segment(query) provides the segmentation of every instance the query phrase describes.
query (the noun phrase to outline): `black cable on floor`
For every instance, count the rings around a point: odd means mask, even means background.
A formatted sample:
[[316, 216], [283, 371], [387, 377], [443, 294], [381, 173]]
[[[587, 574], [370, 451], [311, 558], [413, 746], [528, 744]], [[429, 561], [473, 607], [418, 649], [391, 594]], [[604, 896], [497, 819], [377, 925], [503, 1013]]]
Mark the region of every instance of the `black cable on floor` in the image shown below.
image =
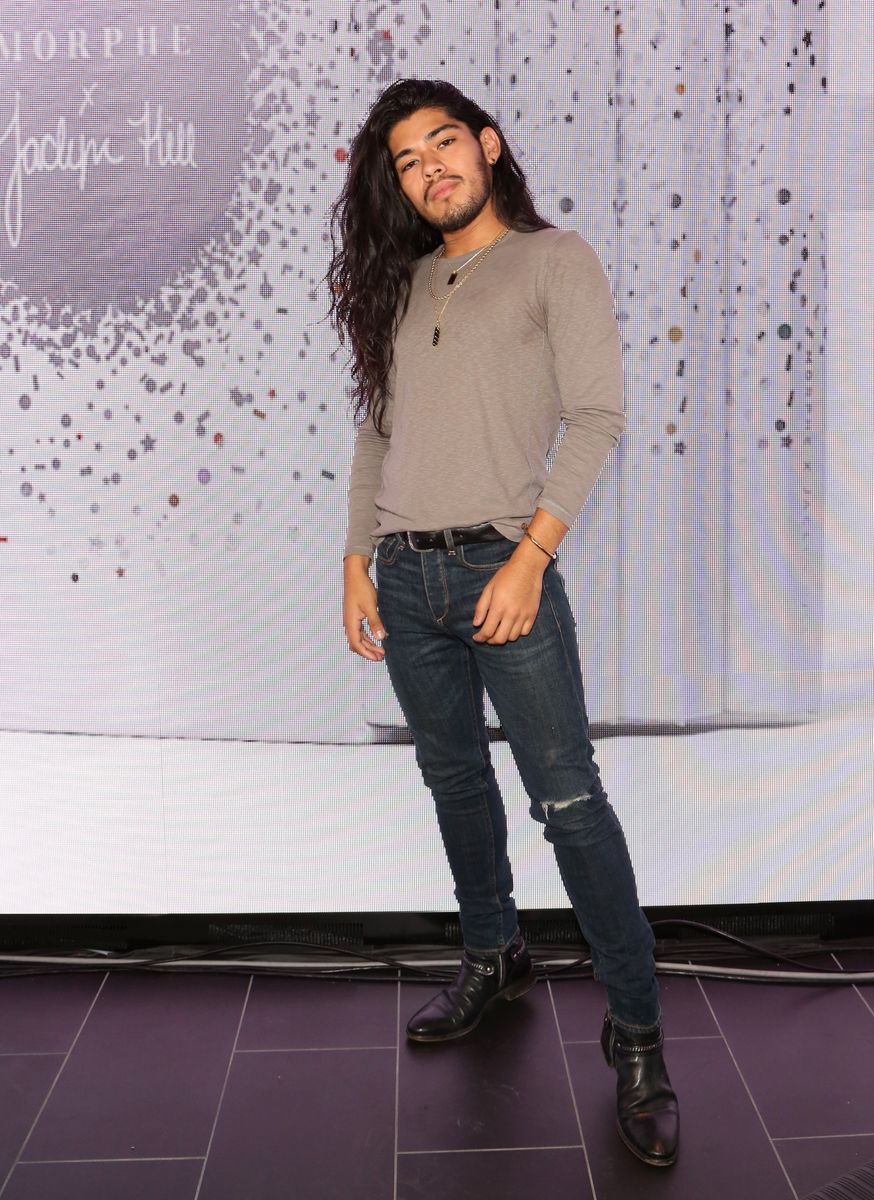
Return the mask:
[[[298, 978], [385, 981], [425, 979], [436, 982], [448, 982], [456, 974], [455, 952], [445, 966], [420, 966], [410, 960], [408, 952], [396, 947], [394, 953], [375, 953], [344, 947], [318, 945], [307, 941], [284, 940], [220, 945], [190, 951], [169, 953], [163, 948], [117, 954], [99, 949], [73, 953], [65, 963], [37, 962], [43, 956], [38, 952], [15, 955], [15, 963], [0, 955], [0, 977], [46, 974], [103, 972], [107, 969], [169, 973], [190, 967], [192, 973], [256, 974]], [[693, 929], [755, 957], [761, 956], [793, 968], [793, 973], [689, 962], [691, 955], [706, 956], [713, 948], [677, 944], [671, 949], [664, 947], [656, 953], [660, 973], [743, 981], [776, 982], [791, 984], [816, 983], [823, 986], [874, 982], [874, 973], [833, 970], [809, 964], [768, 947], [751, 942], [704, 923], [677, 918], [653, 922], [654, 927], [683, 927]], [[552, 961], [565, 951], [545, 949], [533, 954], [538, 975], [545, 979], [593, 977], [591, 958], [585, 957], [558, 963]], [[324, 967], [289, 971], [284, 963], [246, 962], [263, 951], [275, 954], [293, 951], [297, 959], [326, 957]], [[811, 944], [802, 953], [828, 953], [821, 945]], [[841, 950], [872, 950], [872, 946], [842, 946]], [[418, 953], [446, 954], [446, 948], [432, 948]], [[336, 958], [351, 959], [360, 966], [337, 964]], [[222, 964], [221, 958], [234, 954], [237, 962]], [[34, 958], [32, 965], [21, 959]]]

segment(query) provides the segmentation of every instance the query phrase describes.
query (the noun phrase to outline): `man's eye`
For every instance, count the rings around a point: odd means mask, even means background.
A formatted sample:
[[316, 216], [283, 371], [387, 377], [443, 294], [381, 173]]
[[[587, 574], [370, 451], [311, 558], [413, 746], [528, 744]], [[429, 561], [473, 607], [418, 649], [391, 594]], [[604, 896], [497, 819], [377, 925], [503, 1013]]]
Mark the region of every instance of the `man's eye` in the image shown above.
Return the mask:
[[448, 137], [442, 140], [439, 144], [440, 148], [441, 147], [451, 144], [456, 139], [453, 137]]
[[410, 159], [400, 168], [400, 172], [403, 173], [407, 171], [410, 166], [414, 165], [415, 160]]

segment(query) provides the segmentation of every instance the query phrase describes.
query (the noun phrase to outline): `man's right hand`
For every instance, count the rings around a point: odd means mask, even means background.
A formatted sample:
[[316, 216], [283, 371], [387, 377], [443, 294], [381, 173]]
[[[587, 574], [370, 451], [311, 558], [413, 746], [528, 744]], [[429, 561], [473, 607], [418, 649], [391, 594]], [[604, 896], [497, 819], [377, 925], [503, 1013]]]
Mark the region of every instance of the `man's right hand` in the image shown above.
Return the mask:
[[343, 611], [345, 631], [350, 649], [361, 656], [372, 661], [382, 661], [386, 653], [367, 633], [365, 625], [372, 631], [373, 637], [380, 641], [387, 635], [378, 612], [376, 589], [369, 575], [370, 560], [367, 556], [354, 554], [344, 557], [344, 588]]

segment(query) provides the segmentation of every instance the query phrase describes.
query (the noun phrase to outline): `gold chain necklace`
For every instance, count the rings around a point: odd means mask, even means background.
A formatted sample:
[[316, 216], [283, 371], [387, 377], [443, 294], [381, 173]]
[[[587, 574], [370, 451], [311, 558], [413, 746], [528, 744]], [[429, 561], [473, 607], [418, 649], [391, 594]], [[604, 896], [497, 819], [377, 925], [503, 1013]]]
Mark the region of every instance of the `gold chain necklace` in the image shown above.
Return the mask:
[[[452, 270], [447, 279], [447, 286], [451, 289], [458, 277], [465, 268], [478, 257], [482, 255], [487, 248], [485, 246], [480, 248], [471, 255], [462, 263], [457, 267]], [[434, 301], [442, 301], [448, 298], [448, 293], [444, 296], [437, 295], [436, 291], [432, 291], [432, 297]]]
[[[445, 251], [445, 244], [438, 249], [432, 259], [429, 280], [429, 292], [432, 300], [435, 316], [435, 324], [432, 340], [432, 347], [436, 347], [440, 339], [442, 317], [451, 299], [482, 263], [493, 249], [506, 237], [510, 230], [505, 228], [489, 245], [479, 252], [479, 257], [473, 266], [451, 289], [445, 298], [437, 296], [434, 289], [434, 275], [438, 259], [442, 257]], [[459, 271], [454, 271], [450, 276], [450, 280], [454, 279]], [[442, 307], [438, 308], [439, 302], [443, 300]]]

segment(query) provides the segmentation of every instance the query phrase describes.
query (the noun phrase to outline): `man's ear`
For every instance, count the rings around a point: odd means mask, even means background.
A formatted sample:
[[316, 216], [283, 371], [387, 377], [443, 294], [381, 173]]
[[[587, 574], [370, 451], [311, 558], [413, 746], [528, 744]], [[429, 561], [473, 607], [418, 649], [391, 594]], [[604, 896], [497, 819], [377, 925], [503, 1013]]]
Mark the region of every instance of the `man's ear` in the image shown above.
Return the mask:
[[495, 130], [486, 125], [480, 133], [479, 140], [486, 158], [490, 163], [494, 163], [500, 155], [501, 151], [500, 139]]

